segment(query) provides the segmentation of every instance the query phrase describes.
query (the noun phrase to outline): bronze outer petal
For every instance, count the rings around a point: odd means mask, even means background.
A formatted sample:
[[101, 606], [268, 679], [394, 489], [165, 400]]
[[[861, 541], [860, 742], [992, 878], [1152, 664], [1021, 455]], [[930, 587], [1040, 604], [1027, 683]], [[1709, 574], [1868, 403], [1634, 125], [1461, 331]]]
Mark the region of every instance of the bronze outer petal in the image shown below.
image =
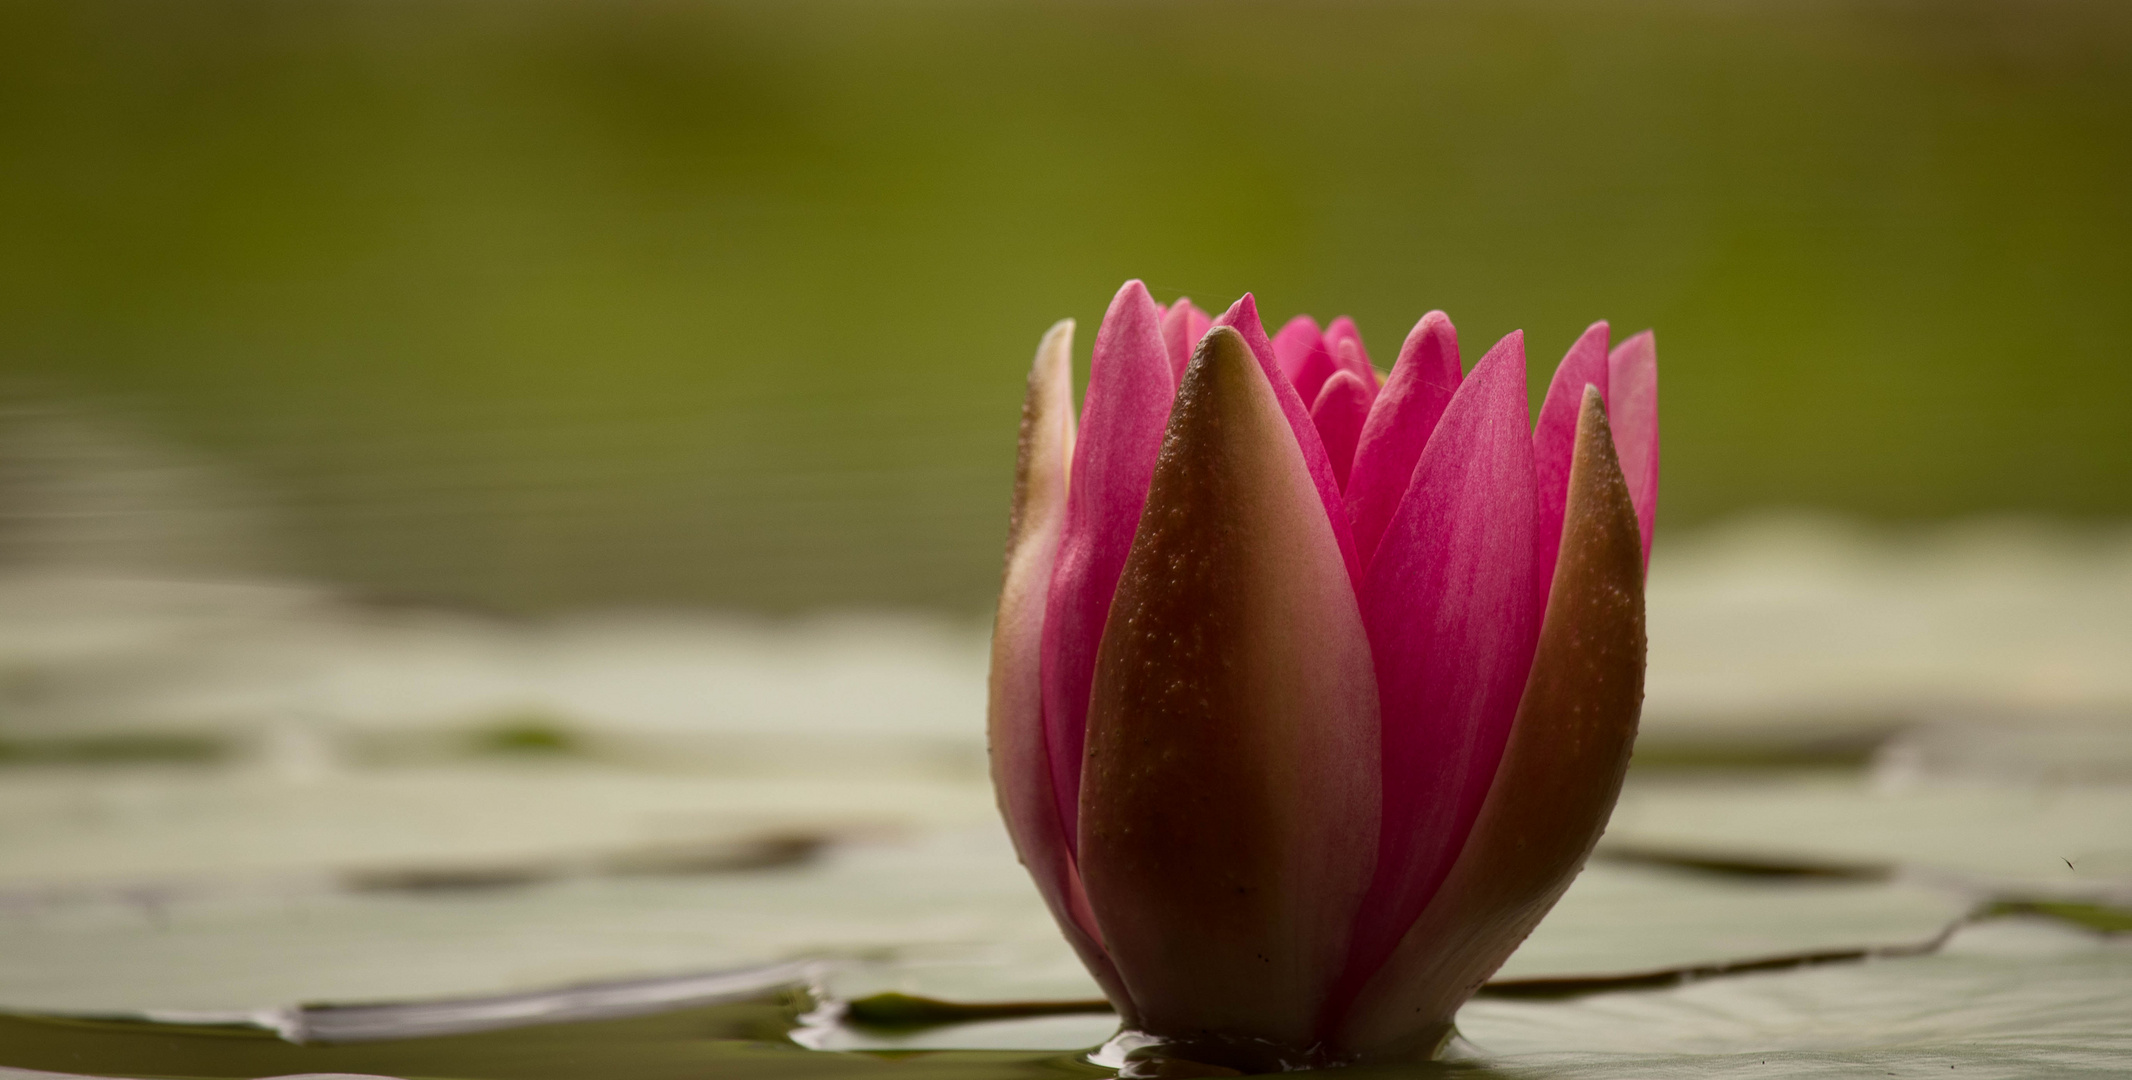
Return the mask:
[[1434, 1056], [1451, 1033], [1455, 1012], [1524, 939], [1573, 881], [1605, 826], [1625, 774], [1642, 701], [1646, 651], [1642, 549], [1638, 520], [1614, 450], [1601, 396], [1589, 387], [1581, 400], [1562, 542], [1538, 649], [1507, 748], [1476, 824], [1442, 888], [1341, 1019], [1333, 1041], [1342, 1052], [1367, 1060], [1411, 1060]]
[[1239, 333], [1223, 326], [1203, 338], [1176, 401], [1141, 521], [1097, 653], [1081, 798], [1080, 867], [1108, 947], [1147, 1031], [1196, 1048], [1263, 1046], [1275, 1058], [1312, 1045], [1328, 986], [1341, 971], [1356, 906], [1367, 885], [1376, 847], [1378, 722], [1373, 670], [1360, 611], [1330, 519], [1267, 376]]

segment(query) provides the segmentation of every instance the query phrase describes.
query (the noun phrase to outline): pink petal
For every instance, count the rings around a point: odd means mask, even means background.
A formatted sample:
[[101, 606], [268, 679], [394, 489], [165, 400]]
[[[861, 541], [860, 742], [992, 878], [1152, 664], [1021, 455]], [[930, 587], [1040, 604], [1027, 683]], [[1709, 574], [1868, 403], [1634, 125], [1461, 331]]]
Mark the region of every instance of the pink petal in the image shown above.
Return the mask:
[[1320, 328], [1314, 318], [1306, 314], [1294, 316], [1273, 338], [1272, 345], [1275, 356], [1283, 373], [1294, 383], [1312, 354], [1323, 349], [1324, 344]]
[[1568, 887], [1603, 830], [1628, 764], [1642, 696], [1645, 652], [1642, 558], [1638, 518], [1612, 451], [1620, 433], [1609, 434], [1601, 397], [1593, 387], [1583, 397], [1560, 562], [1533, 664], [1493, 786], [1447, 879], [1333, 1032], [1336, 1045], [1367, 1060], [1413, 1060], [1428, 1057], [1447, 1035], [1458, 1006], [1501, 965]]
[[1167, 309], [1162, 322], [1162, 335], [1175, 382], [1180, 383], [1194, 348], [1211, 324], [1211, 318], [1187, 297], [1181, 297]]
[[1307, 315], [1299, 315], [1286, 324], [1273, 341], [1275, 356], [1303, 402], [1314, 402], [1324, 383], [1339, 367], [1314, 319]]
[[1215, 326], [1230, 326], [1240, 333], [1272, 383], [1277, 400], [1302, 451], [1307, 468], [1318, 489], [1356, 590], [1360, 589], [1361, 575], [1339, 483], [1305, 402], [1281, 372], [1271, 342], [1267, 339], [1258, 315], [1254, 297], [1248, 292], [1213, 322]]
[[1350, 371], [1340, 371], [1327, 381], [1312, 410], [1312, 418], [1323, 442], [1336, 478], [1344, 490], [1348, 482], [1355, 449], [1368, 416], [1374, 389], [1361, 377]]
[[1042, 670], [1045, 728], [1059, 814], [1071, 842], [1078, 796], [1089, 687], [1103, 625], [1139, 519], [1175, 392], [1155, 304], [1140, 281], [1134, 280], [1120, 288], [1097, 333], [1056, 567], [1050, 583], [1043, 631]]
[[1591, 325], [1572, 346], [1555, 371], [1533, 433], [1533, 441], [1540, 502], [1540, 588], [1544, 594], [1552, 577], [1560, 539], [1578, 416], [1586, 384], [1598, 388], [1604, 401], [1608, 393], [1608, 324], [1604, 320]]
[[1336, 343], [1333, 348], [1337, 363], [1337, 371], [1355, 375], [1368, 391], [1369, 399], [1373, 403], [1381, 384], [1381, 378], [1364, 358], [1359, 346], [1354, 340], [1343, 340]]
[[1343, 315], [1337, 318], [1325, 328], [1323, 336], [1328, 350], [1334, 358], [1340, 370], [1351, 370], [1368, 380], [1374, 388], [1380, 381], [1374, 369], [1357, 327], [1351, 318]]
[[1105, 630], [1093, 690], [1080, 818], [1080, 859], [1086, 887], [1114, 961], [1148, 1032], [1182, 1038], [1251, 1037], [1303, 1048], [1313, 1041], [1325, 994], [1346, 959], [1350, 927], [1376, 852], [1376, 706], [1369, 645], [1334, 530], [1268, 374], [1234, 329], [1217, 329], [1203, 340], [1179, 396], [1142, 520]]
[[1113, 1000], [1125, 1002], [1121, 984], [1100, 942], [1100, 934], [1085, 899], [1057, 807], [1042, 721], [1041, 647], [1046, 598], [1066, 514], [1069, 463], [1074, 451], [1071, 351], [1074, 322], [1070, 318], [1053, 326], [1040, 343], [1030, 377], [1023, 415], [1005, 567], [992, 640], [987, 739], [995, 791], [1015, 849], [1070, 943]]
[[1456, 859], [1494, 777], [1530, 666], [1542, 615], [1534, 565], [1536, 497], [1522, 350], [1515, 334], [1490, 351], [1454, 395], [1414, 470], [1413, 481], [1367, 573], [1362, 608], [1372, 647], [1383, 720], [1383, 824], [1375, 878], [1359, 924], [1345, 988], [1352, 991], [1376, 969], [1433, 895]]
[[1608, 415], [1620, 463], [1639, 524], [1645, 567], [1649, 562], [1659, 480], [1659, 443], [1655, 335], [1647, 329], [1615, 348], [1609, 358]]
[[[1417, 461], [1462, 378], [1455, 328], [1445, 314], [1434, 310], [1417, 323], [1406, 339], [1389, 378], [1378, 395], [1361, 434], [1345, 493], [1361, 565], [1368, 566], [1390, 521], [1409, 488]], [[1515, 348], [1522, 358], [1522, 336], [1514, 334], [1496, 348]]]

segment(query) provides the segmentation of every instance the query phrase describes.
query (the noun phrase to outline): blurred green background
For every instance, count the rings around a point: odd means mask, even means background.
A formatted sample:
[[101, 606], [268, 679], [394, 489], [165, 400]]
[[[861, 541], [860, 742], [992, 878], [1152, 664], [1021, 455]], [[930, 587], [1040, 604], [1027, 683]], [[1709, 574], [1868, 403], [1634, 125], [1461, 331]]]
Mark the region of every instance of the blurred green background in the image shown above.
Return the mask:
[[775, 610], [856, 603], [982, 610], [995, 587], [1018, 401], [1035, 339], [1059, 315], [1083, 319], [1082, 353], [1111, 291], [1128, 276], [1215, 307], [1251, 288], [1271, 316], [1354, 314], [1382, 366], [1424, 310], [1450, 311], [1471, 360], [1509, 329], [1527, 330], [1537, 391], [1571, 337], [1593, 318], [1660, 333], [1668, 532], [1758, 506], [1821, 507], [1895, 522], [2007, 511], [2114, 519], [2132, 508], [2132, 8], [2120, 3], [1532, 2], [1269, 4], [806, 0], [776, 3], [38, 2], [0, 7], [0, 394], [26, 408], [78, 403], [123, 415], [240, 476], [271, 518], [286, 570], [370, 589], [534, 610], [587, 604], [704, 603]]

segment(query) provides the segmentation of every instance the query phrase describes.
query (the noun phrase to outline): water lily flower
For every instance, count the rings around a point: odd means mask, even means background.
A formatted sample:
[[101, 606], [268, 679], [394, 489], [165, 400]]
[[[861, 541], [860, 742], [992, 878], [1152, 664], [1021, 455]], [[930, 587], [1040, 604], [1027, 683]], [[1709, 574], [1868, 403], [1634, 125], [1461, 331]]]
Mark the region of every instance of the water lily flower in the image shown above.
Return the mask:
[[1422, 318], [1381, 380], [1352, 321], [1295, 319], [1269, 340], [1249, 294], [1214, 319], [1183, 298], [1164, 308], [1135, 280], [1118, 291], [1097, 333], [1079, 424], [1072, 409], [1071, 319], [1044, 335], [1030, 376], [992, 660], [990, 734], [994, 781], [1013, 842], [1059, 925], [1127, 1024], [1193, 1060], [1253, 1069], [1432, 1057], [1449, 1037], [1455, 1011], [1528, 934], [1580, 870], [1617, 797], [1640, 710], [1644, 662], [1643, 591], [1658, 475], [1655, 345], [1648, 331], [1611, 348], [1605, 322], [1586, 330], [1561, 363], [1530, 429], [1522, 334], [1511, 333], [1463, 376], [1454, 327], [1440, 311]]

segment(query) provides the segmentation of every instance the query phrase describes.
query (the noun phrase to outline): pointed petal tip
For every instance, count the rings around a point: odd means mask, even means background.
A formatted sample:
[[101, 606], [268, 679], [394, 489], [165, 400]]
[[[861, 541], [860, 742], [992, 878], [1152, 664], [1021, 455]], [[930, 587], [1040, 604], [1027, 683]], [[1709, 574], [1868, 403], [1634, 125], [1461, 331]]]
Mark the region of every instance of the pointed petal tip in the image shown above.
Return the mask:
[[1268, 378], [1320, 493], [1327, 517], [1331, 521], [1354, 586], [1359, 589], [1361, 573], [1339, 483], [1310, 414], [1311, 402], [1306, 402], [1280, 366], [1258, 316], [1254, 296], [1246, 292], [1213, 325], [1233, 327], [1242, 337]]
[[1344, 392], [1349, 392], [1356, 388], [1366, 388], [1366, 382], [1355, 372], [1343, 370], [1329, 377], [1326, 386], [1322, 389], [1318, 400], [1322, 402], [1326, 394], [1333, 391], [1336, 385]]
[[1559, 549], [1582, 400], [1587, 387], [1596, 388], [1602, 401], [1611, 401], [1608, 342], [1609, 324], [1603, 319], [1593, 323], [1569, 348], [1553, 373], [1535, 425], [1533, 439], [1540, 485], [1542, 595], [1554, 571], [1555, 553]]
[[1375, 397], [1358, 442], [1345, 493], [1359, 561], [1366, 568], [1400, 501], [1404, 498], [1417, 463], [1442, 414], [1463, 379], [1455, 330], [1443, 312], [1434, 310], [1420, 319], [1404, 340], [1393, 367]]
[[1377, 389], [1354, 371], [1342, 370], [1327, 379], [1312, 409], [1312, 419], [1320, 435], [1337, 480], [1344, 491], [1348, 484], [1356, 450]]
[[1110, 321], [1111, 313], [1119, 310], [1120, 304], [1144, 305], [1146, 310], [1153, 310], [1155, 319], [1158, 323], [1166, 311], [1154, 298], [1141, 279], [1133, 278], [1123, 283], [1114, 295], [1104, 321]]
[[1400, 359], [1415, 356], [1425, 343], [1439, 347], [1446, 345], [1456, 354], [1457, 333], [1453, 322], [1447, 314], [1440, 310], [1431, 310], [1421, 317], [1409, 331], [1401, 346]]
[[[1605, 377], [1608, 364], [1610, 324], [1604, 319], [1591, 323], [1571, 345], [1557, 366], [1555, 378], [1567, 385], [1583, 382], [1598, 386], [1603, 398], [1609, 395]], [[1573, 401], [1570, 405], [1573, 414], [1577, 404]]]
[[[1201, 367], [1240, 364], [1249, 364], [1262, 368], [1257, 355], [1245, 334], [1235, 326], [1219, 324], [1210, 327], [1194, 347], [1191, 363], [1187, 369], [1187, 379]], [[1181, 396], [1184, 388], [1180, 387]]]
[[[1014, 493], [1009, 523], [1008, 556], [1010, 568], [1033, 517], [1047, 520], [1063, 513], [1076, 432], [1072, 392], [1072, 349], [1076, 324], [1071, 317], [1056, 321], [1040, 339], [1028, 376], [1020, 428]], [[1055, 534], [1045, 542], [1055, 544]]]
[[1187, 379], [1192, 378], [1194, 372], [1206, 365], [1248, 362], [1256, 363], [1256, 357], [1243, 334], [1232, 325], [1217, 324], [1210, 327], [1195, 345], [1187, 372]]
[[1063, 361], [1070, 364], [1072, 344], [1077, 327], [1077, 321], [1070, 316], [1057, 321], [1048, 328], [1040, 339], [1034, 363], [1039, 366], [1045, 366]]
[[1520, 330], [1513, 330], [1497, 341], [1482, 357], [1467, 374], [1468, 380], [1478, 374], [1484, 366], [1516, 366], [1522, 374], [1527, 362], [1524, 332]]
[[1334, 319], [1325, 326], [1324, 335], [1329, 344], [1344, 341], [1351, 342], [1366, 360], [1368, 354], [1358, 326], [1352, 317], [1344, 314]]
[[1398, 362], [1419, 363], [1426, 369], [1422, 374], [1437, 381], [1447, 380], [1454, 388], [1462, 373], [1459, 364], [1459, 351], [1457, 331], [1450, 317], [1442, 310], [1432, 310], [1417, 321], [1402, 343]]

